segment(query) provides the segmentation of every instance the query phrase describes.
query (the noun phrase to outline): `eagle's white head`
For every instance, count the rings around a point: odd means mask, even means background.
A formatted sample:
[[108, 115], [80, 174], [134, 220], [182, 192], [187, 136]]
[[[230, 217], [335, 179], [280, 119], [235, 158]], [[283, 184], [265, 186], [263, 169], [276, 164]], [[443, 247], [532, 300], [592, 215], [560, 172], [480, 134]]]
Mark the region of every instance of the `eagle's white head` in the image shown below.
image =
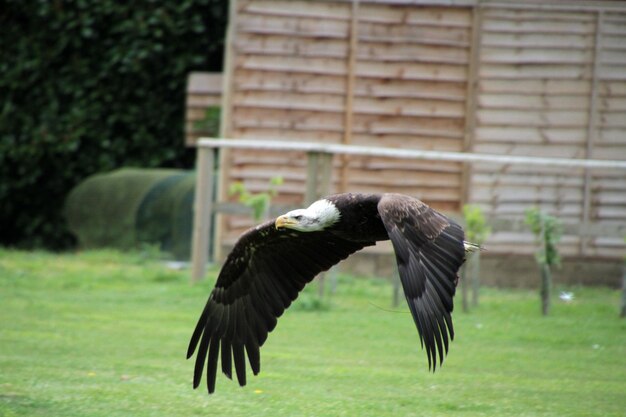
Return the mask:
[[315, 202], [305, 209], [296, 209], [276, 218], [275, 224], [276, 228], [286, 228], [296, 230], [302, 232], [321, 231], [333, 225], [340, 219], [341, 215], [336, 206], [331, 202], [325, 199], [322, 199]]

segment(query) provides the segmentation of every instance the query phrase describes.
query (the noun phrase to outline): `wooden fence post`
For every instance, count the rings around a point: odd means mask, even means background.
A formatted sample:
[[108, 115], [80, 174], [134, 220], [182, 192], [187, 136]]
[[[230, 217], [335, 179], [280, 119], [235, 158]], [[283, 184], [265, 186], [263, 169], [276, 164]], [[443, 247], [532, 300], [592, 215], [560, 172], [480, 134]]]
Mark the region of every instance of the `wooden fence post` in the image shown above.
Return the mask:
[[477, 307], [479, 303], [480, 283], [480, 252], [478, 251], [471, 255], [469, 260], [471, 268], [470, 270], [472, 287], [472, 306]]
[[392, 277], [393, 290], [392, 295], [392, 305], [395, 309], [399, 306], [400, 300], [401, 282], [397, 266], [394, 266]]
[[622, 268], [622, 303], [621, 310], [619, 314], [620, 317], [626, 317], [626, 261], [624, 261], [624, 265]]
[[[354, 95], [356, 72], [356, 64], [358, 49], [359, 0], [352, 0], [350, 28], [347, 61], [346, 95], [344, 119], [344, 133], [342, 139], [342, 144], [350, 144], [352, 140], [354, 104]], [[349, 155], [341, 155], [341, 161], [339, 179], [339, 188], [340, 192], [347, 192], [348, 182], [348, 168], [350, 157]]]
[[465, 313], [469, 312], [469, 294], [468, 296], [469, 291], [468, 289], [469, 285], [468, 281], [469, 277], [467, 263], [466, 261], [461, 267], [460, 274], [460, 283], [462, 295], [462, 309]]
[[215, 183], [214, 172], [215, 148], [199, 147], [197, 149], [195, 194], [194, 201], [194, 219], [192, 243], [192, 282], [196, 282], [204, 277], [208, 256], [211, 227], [214, 181]]
[[[307, 152], [307, 169], [305, 205], [309, 205], [318, 199], [328, 194], [330, 188], [332, 169], [332, 159], [333, 155], [329, 153], [319, 152]], [[318, 293], [321, 299], [324, 294], [325, 274], [323, 271], [318, 277]], [[331, 273], [331, 277], [333, 281], [332, 286], [336, 288], [336, 275]]]
[[[596, 15], [595, 33], [595, 37], [593, 53], [594, 55], [591, 80], [591, 92], [589, 99], [588, 122], [586, 132], [586, 139], [585, 158], [589, 159], [593, 158], [594, 147], [598, 129], [598, 119], [600, 115], [598, 109], [598, 87], [600, 74], [602, 43], [602, 36], [604, 16], [603, 11], [599, 10]], [[591, 187], [592, 177], [589, 169], [584, 169], [583, 186], [582, 225], [587, 228], [591, 222], [592, 192]], [[583, 256], [587, 254], [590, 240], [588, 236], [580, 236], [580, 255]]]

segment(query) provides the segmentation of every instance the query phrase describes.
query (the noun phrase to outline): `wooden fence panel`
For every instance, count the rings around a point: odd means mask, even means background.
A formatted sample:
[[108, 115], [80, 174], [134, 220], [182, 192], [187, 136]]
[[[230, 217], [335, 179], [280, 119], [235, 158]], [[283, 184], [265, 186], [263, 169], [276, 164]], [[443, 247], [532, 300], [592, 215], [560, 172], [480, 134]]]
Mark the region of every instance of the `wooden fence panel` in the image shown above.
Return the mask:
[[[444, 4], [398, 0], [326, 1], [288, 0], [231, 0], [232, 15], [226, 69], [223, 137], [296, 140], [421, 149], [572, 158], [626, 159], [626, 7], [619, 2], [576, 4], [528, 2], [520, 3], [467, 1]], [[528, 207], [538, 206], [561, 218], [565, 223], [623, 225], [626, 221], [626, 173], [618, 171], [592, 171], [475, 163], [471, 168], [453, 162], [408, 161], [371, 157], [337, 158], [333, 161], [331, 191], [394, 191], [418, 196], [439, 209], [458, 212], [465, 201], [480, 205], [490, 218], [520, 219]], [[305, 191], [306, 159], [304, 153], [231, 150], [222, 155], [221, 200], [229, 200], [227, 189], [235, 181], [243, 181], [251, 191], [266, 191], [271, 178], [280, 174], [284, 180], [278, 199], [281, 204], [302, 205]], [[562, 246], [565, 254], [622, 257], [625, 243], [619, 239], [566, 235]], [[491, 252], [531, 253], [535, 247], [528, 232], [497, 230], [489, 242]], [[249, 218], [225, 215], [219, 240], [229, 243], [252, 222]], [[200, 106], [207, 98], [189, 95], [188, 124], [202, 116]]]
[[222, 73], [205, 73], [195, 72], [189, 74], [187, 85], [185, 124], [185, 146], [193, 146], [199, 137], [204, 137], [215, 133], [208, 130], [205, 122], [208, 109], [220, 107], [222, 102]]
[[[587, 154], [587, 137], [590, 118], [590, 98], [594, 68], [596, 19], [594, 13], [539, 10], [500, 9], [488, 7], [482, 11], [481, 42], [478, 75], [477, 104], [473, 148], [475, 152], [519, 155], [585, 158]], [[584, 170], [566, 172], [547, 167], [477, 166], [473, 170], [470, 186], [470, 201], [483, 207], [490, 218], [521, 218], [527, 208], [537, 206], [557, 216], [565, 222], [577, 223], [582, 219], [585, 194]], [[488, 243], [494, 252], [533, 252], [534, 241], [524, 232], [496, 231]], [[563, 252], [570, 255], [578, 253], [582, 242], [579, 236], [564, 236]]]
[[[331, 2], [238, 0], [230, 53], [229, 116], [225, 131], [227, 137], [313, 141], [441, 150], [463, 150], [467, 72], [472, 11], [467, 8], [401, 6], [363, 2], [355, 9], [350, 2]], [[366, 192], [395, 191], [419, 196], [440, 209], [455, 211], [460, 209], [461, 165], [457, 163], [408, 162], [391, 159], [353, 157], [344, 166], [341, 157], [334, 161], [331, 191], [339, 191], [344, 184], [348, 190]], [[222, 198], [228, 198], [227, 190], [233, 181], [243, 181], [251, 191], [266, 191], [270, 177], [281, 175], [284, 180], [279, 193], [287, 204], [303, 204], [306, 160], [303, 154], [287, 154], [267, 151], [253, 153], [231, 150], [222, 162], [227, 176], [222, 183]], [[223, 235], [226, 241], [232, 241], [251, 221], [234, 216], [224, 216]], [[350, 126], [346, 126], [346, 111], [351, 113]]]
[[[599, 49], [596, 63], [597, 73], [597, 110], [595, 132], [589, 156], [598, 159], [619, 159], [626, 160], [626, 13], [604, 12], [599, 16]], [[589, 176], [590, 222], [618, 226], [626, 223], [626, 173], [617, 171], [595, 171]], [[588, 248], [590, 255], [624, 257], [624, 239], [616, 237], [596, 237], [591, 240]]]

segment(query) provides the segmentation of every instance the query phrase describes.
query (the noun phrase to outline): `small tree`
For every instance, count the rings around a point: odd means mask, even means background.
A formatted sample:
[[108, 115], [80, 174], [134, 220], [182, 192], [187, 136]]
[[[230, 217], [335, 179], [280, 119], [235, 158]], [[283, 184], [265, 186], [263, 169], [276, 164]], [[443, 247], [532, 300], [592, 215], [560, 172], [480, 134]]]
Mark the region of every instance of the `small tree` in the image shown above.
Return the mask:
[[242, 182], [236, 182], [231, 185], [229, 189], [229, 194], [232, 196], [238, 196], [238, 201], [252, 209], [252, 216], [254, 220], [258, 222], [267, 217], [271, 200], [271, 199], [277, 195], [276, 187], [277, 187], [283, 183], [283, 178], [279, 176], [270, 178], [268, 191], [257, 193], [250, 193]]
[[525, 221], [530, 227], [536, 238], [537, 243], [541, 245], [536, 252], [535, 257], [540, 267], [542, 276], [540, 293], [541, 297], [543, 315], [548, 315], [550, 308], [550, 296], [552, 284], [552, 267], [560, 267], [560, 256], [557, 248], [557, 244], [560, 240], [562, 233], [562, 229], [560, 221], [555, 217], [547, 214], [536, 208], [531, 208], [526, 211], [526, 217]]
[[[622, 267], [622, 304], [619, 315], [621, 317], [626, 317], [626, 255], [624, 258], [624, 264]], [[624, 242], [626, 242], [626, 236], [624, 236]]]
[[[491, 228], [487, 223], [483, 211], [479, 206], [473, 205], [464, 205], [463, 209], [463, 213], [466, 225], [465, 230], [465, 239], [470, 242], [480, 245], [485, 241], [491, 232]], [[476, 251], [468, 260], [468, 266], [466, 267], [470, 272], [469, 276], [472, 287], [472, 306], [478, 306], [480, 282], [480, 251]], [[462, 279], [462, 289], [463, 311], [469, 311], [466, 279]]]

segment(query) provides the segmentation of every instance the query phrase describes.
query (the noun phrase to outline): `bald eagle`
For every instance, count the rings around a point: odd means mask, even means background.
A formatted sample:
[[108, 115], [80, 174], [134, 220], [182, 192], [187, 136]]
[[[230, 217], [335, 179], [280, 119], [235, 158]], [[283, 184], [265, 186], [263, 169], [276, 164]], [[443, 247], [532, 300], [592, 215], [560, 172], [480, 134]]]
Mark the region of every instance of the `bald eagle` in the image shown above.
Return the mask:
[[413, 197], [397, 194], [358, 194], [348, 193], [330, 196], [315, 202], [307, 208], [294, 210], [250, 229], [241, 235], [225, 261], [191, 338], [187, 353], [188, 360], [197, 350], [192, 387], [197, 388], [201, 381], [205, 360], [207, 367], [207, 387], [209, 394], [215, 391], [218, 357], [221, 356], [221, 371], [231, 379], [233, 361], [240, 386], [246, 385], [245, 352], [254, 375], [260, 372], [260, 348], [284, 311], [297, 297], [300, 291], [319, 273], [328, 269], [358, 250], [384, 240], [392, 240], [402, 286], [423, 347], [425, 346], [430, 370], [442, 363], [454, 333], [450, 314], [453, 309], [453, 297], [458, 279], [457, 273], [464, 260], [466, 251], [474, 250], [478, 246], [464, 241], [464, 232], [458, 224]]

